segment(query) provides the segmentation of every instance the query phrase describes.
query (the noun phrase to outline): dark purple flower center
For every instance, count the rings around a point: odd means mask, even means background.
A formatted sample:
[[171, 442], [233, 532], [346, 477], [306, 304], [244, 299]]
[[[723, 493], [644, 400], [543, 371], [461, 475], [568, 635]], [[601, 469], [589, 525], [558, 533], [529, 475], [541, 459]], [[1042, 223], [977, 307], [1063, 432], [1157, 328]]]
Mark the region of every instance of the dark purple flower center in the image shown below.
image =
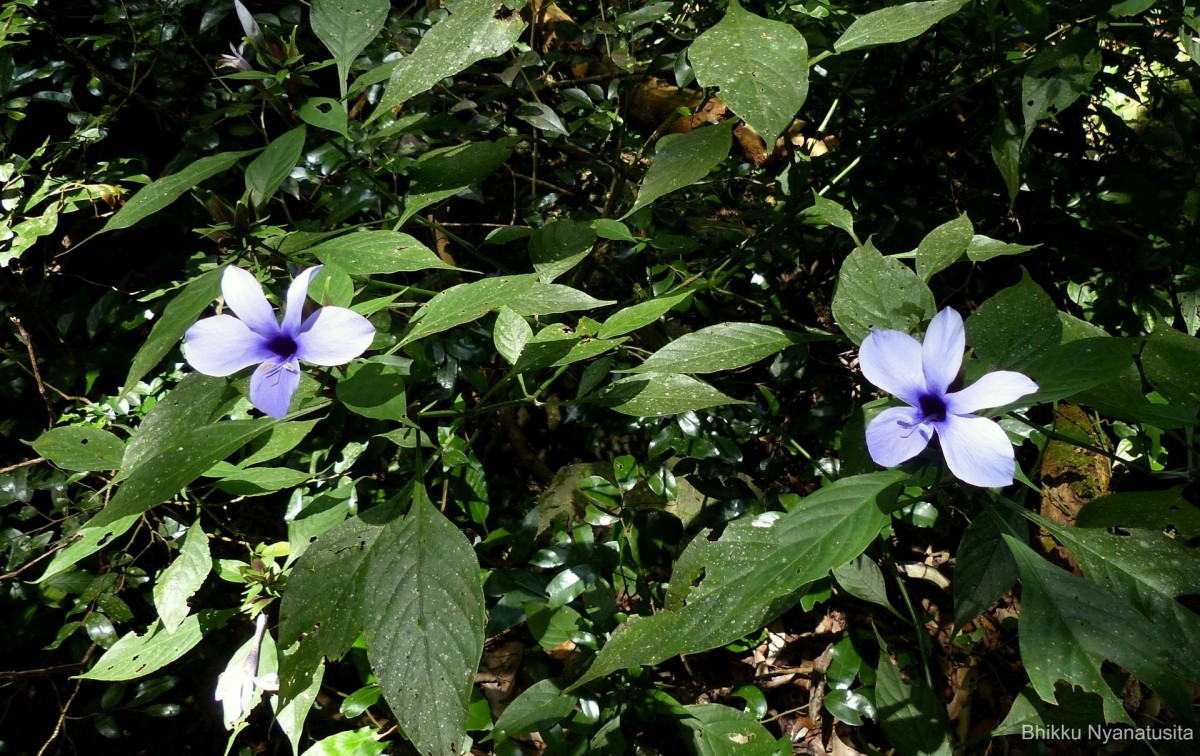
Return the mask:
[[946, 404], [944, 399], [941, 395], [935, 394], [925, 394], [920, 396], [919, 401], [919, 408], [923, 421], [936, 422], [944, 421], [946, 414]]
[[286, 334], [278, 334], [270, 339], [267, 344], [268, 349], [282, 359], [285, 360], [292, 358], [295, 354], [297, 350], [297, 345], [294, 339]]

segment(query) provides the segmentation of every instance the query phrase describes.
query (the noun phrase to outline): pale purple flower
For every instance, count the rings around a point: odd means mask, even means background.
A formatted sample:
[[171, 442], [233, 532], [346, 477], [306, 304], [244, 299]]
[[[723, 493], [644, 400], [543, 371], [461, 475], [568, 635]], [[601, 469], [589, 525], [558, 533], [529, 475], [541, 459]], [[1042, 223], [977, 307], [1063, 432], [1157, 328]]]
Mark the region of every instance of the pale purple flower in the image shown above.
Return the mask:
[[302, 321], [303, 309], [309, 285], [321, 266], [309, 268], [298, 275], [289, 288], [282, 321], [277, 323], [274, 311], [253, 275], [230, 265], [222, 276], [222, 293], [226, 304], [238, 317], [222, 314], [200, 320], [185, 333], [185, 355], [188, 363], [200, 373], [217, 377], [227, 376], [252, 365], [259, 364], [251, 377], [249, 396], [254, 406], [271, 417], [282, 418], [287, 414], [291, 399], [300, 382], [299, 361], [327, 367], [348, 363], [368, 348], [374, 337], [375, 329], [366, 318], [346, 308], [330, 306], [321, 307]]
[[888, 330], [873, 331], [862, 343], [858, 359], [864, 376], [875, 385], [905, 401], [909, 406], [886, 409], [871, 421], [865, 434], [871, 459], [885, 467], [893, 467], [921, 453], [936, 432], [949, 470], [960, 480], [983, 488], [1011, 485], [1015, 469], [1014, 451], [1006, 434], [995, 421], [973, 414], [978, 410], [1006, 405], [1039, 388], [1029, 377], [1012, 371], [996, 371], [985, 375], [970, 386], [951, 394], [947, 391], [961, 368], [965, 347], [965, 332], [961, 315], [948, 307], [937, 314], [929, 325], [923, 344], [902, 331]]

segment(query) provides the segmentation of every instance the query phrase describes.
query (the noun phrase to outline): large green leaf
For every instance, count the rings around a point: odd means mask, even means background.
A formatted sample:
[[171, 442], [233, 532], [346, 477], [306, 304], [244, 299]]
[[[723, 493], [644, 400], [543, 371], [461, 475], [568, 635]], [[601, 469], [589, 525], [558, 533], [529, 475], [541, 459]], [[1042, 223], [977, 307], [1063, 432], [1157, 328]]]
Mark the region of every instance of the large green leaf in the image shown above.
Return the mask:
[[170, 302], [154, 325], [149, 336], [134, 357], [124, 383], [123, 393], [127, 392], [165, 357], [179, 341], [186, 331], [213, 302], [221, 291], [221, 278], [225, 268], [219, 268], [207, 272], [190, 281]]
[[345, 84], [350, 65], [380, 31], [386, 22], [391, 5], [390, 0], [313, 0], [310, 20], [314, 32], [332, 54], [338, 67], [339, 81], [343, 98], [345, 95]]
[[606, 339], [632, 332], [656, 321], [690, 295], [688, 291], [666, 296], [639, 303], [623, 309], [610, 316], [600, 327], [597, 338]]
[[423, 37], [414, 52], [396, 63], [382, 97], [367, 122], [377, 118], [417, 94], [429, 89], [441, 80], [454, 75], [480, 60], [501, 55], [513, 47], [526, 25], [518, 14], [510, 12], [494, 0], [461, 0], [453, 5], [451, 15], [433, 26]]
[[1179, 596], [1200, 594], [1200, 552], [1177, 539], [1165, 537], [1161, 531], [1131, 530], [1119, 534], [1092, 528], [1066, 527], [1039, 517], [1038, 522], [1071, 552], [1088, 579], [1105, 587], [1145, 614], [1157, 627], [1175, 658], [1177, 672], [1188, 679], [1200, 682], [1200, 616], [1176, 601]]
[[[707, 531], [690, 542], [673, 571], [667, 611], [630, 621], [618, 628], [574, 687], [630, 666], [656, 664], [675, 655], [696, 653], [726, 644], [776, 617], [799, 599], [798, 590], [861, 554], [889, 520], [876, 504], [876, 496], [907, 477], [895, 470], [844, 478], [803, 499], [787, 513], [770, 512], [733, 521], [718, 540], [709, 540]], [[691, 584], [702, 575], [704, 579], [693, 589]]]
[[915, 253], [917, 273], [922, 280], [928, 282], [932, 276], [960, 259], [967, 250], [973, 235], [973, 225], [967, 215], [963, 214], [956, 218], [941, 225], [930, 231], [920, 243]]
[[1184, 538], [1195, 538], [1200, 536], [1200, 509], [1183, 496], [1183, 486], [1178, 486], [1164, 491], [1138, 491], [1124, 492], [1096, 499], [1087, 503], [1077, 516], [1076, 525], [1082, 528], [1104, 528], [1115, 527], [1148, 529], [1161, 531], [1172, 527]]
[[790, 741], [773, 737], [752, 713], [712, 703], [689, 705], [682, 707], [689, 716], [679, 719], [679, 725], [689, 739], [692, 752], [698, 756], [784, 756], [792, 753]]
[[529, 239], [529, 252], [534, 267], [543, 282], [549, 283], [573, 268], [587, 256], [596, 240], [597, 235], [591, 222], [567, 220], [550, 222], [534, 233]]
[[374, 419], [400, 421], [407, 417], [407, 405], [402, 374], [394, 368], [380, 363], [370, 362], [350, 367], [346, 377], [339, 380], [336, 389], [337, 398], [349, 409], [362, 416]]
[[366, 275], [416, 271], [425, 269], [446, 267], [445, 263], [429, 248], [408, 234], [384, 230], [375, 230], [346, 234], [312, 247], [308, 251], [324, 263], [336, 265], [351, 275]]
[[201, 586], [213, 567], [207, 537], [198, 518], [189, 529], [185, 536], [178, 557], [158, 576], [153, 588], [154, 603], [165, 630], [169, 633], [175, 632], [190, 613], [188, 601]]
[[679, 414], [721, 405], [744, 403], [726, 395], [703, 381], [682, 374], [649, 372], [634, 375], [615, 381], [595, 396], [592, 400], [624, 414], [643, 417], [654, 417]]
[[78, 677], [84, 679], [106, 681], [126, 681], [151, 674], [184, 655], [198, 644], [206, 634], [223, 626], [234, 613], [232, 610], [206, 611], [186, 618], [174, 632], [167, 631], [161, 623], [157, 623], [144, 634], [128, 633], [107, 650], [92, 668]]
[[789, 127], [806, 98], [808, 86], [808, 52], [805, 37], [792, 25], [762, 18], [743, 9], [737, 0], [731, 0], [722, 20], [699, 36], [689, 48], [688, 57], [699, 83], [705, 87], [719, 87], [721, 99], [772, 147], [780, 133]]
[[1047, 702], [1055, 703], [1055, 683], [1060, 680], [1101, 696], [1106, 720], [1133, 724], [1121, 703], [1101, 674], [1101, 664], [1106, 660], [1119, 664], [1164, 696], [1180, 716], [1189, 716], [1190, 698], [1179, 677], [1167, 637], [1146, 616], [1113, 592], [1052, 565], [1022, 542], [1006, 534], [1004, 538], [1017, 561], [1023, 585], [1019, 636], [1021, 656], [1035, 691]]
[[82, 426], [63, 426], [48, 430], [30, 444], [36, 452], [58, 466], [71, 471], [115, 470], [121, 466], [125, 445], [116, 435], [102, 429]]
[[839, 326], [854, 343], [860, 344], [873, 330], [886, 328], [914, 333], [921, 322], [931, 319], [935, 315], [936, 304], [929, 288], [913, 271], [897, 259], [881, 255], [869, 239], [865, 244], [852, 252], [842, 263], [832, 304], [832, 312]]
[[698, 374], [736, 369], [758, 361], [805, 339], [798, 334], [772, 326], [755, 323], [721, 323], [682, 336], [663, 347], [648, 357], [633, 372], [685, 373]]
[[506, 305], [517, 314], [523, 316], [560, 313], [597, 307], [612, 303], [593, 298], [580, 291], [563, 285], [542, 283], [532, 274], [481, 279], [470, 283], [457, 285], [438, 293], [414, 315], [410, 330], [401, 341], [401, 345], [426, 337], [475, 320], [492, 311]]
[[987, 507], [974, 518], [963, 533], [957, 550], [953, 586], [955, 625], [961, 627], [974, 619], [1004, 595], [1017, 581], [1019, 574], [1015, 560], [1005, 545], [1002, 536], [1007, 533], [1023, 539], [1028, 536], [1024, 519], [1003, 516], [993, 508]]
[[99, 233], [103, 233], [132, 226], [147, 217], [167, 207], [189, 190], [206, 180], [231, 168], [239, 160], [258, 151], [256, 150], [221, 153], [199, 159], [178, 172], [157, 180], [139, 190], [126, 204], [109, 219]]
[[1168, 400], [1183, 404], [1194, 404], [1200, 400], [1200, 339], [1164, 326], [1157, 329], [1147, 338], [1141, 359], [1147, 380]]
[[549, 679], [542, 679], [525, 690], [507, 706], [495, 724], [495, 731], [511, 738], [537, 731], [541, 731], [557, 723], [571, 714], [574, 710], [578, 700], [576, 696], [564, 693], [556, 681]]
[[167, 500], [214, 465], [236, 451], [268, 428], [274, 420], [243, 420], [222, 422], [185, 430], [172, 437], [168, 445], [147, 456], [145, 460], [130, 472], [106, 506], [78, 534], [79, 540], [57, 554], [40, 580], [44, 580], [74, 564], [80, 559], [96, 551], [105, 543], [128, 530], [143, 512]]
[[[1050, 347], [1026, 367], [1026, 372], [1038, 383], [1039, 389], [1035, 394], [1021, 399], [1026, 404], [1042, 403], [1073, 397], [1080, 393], [1109, 382], [1126, 370], [1136, 370], [1134, 359], [1142, 342], [1138, 339], [1106, 337], [1080, 339]], [[1047, 333], [1051, 330], [1047, 324]]]
[[1022, 371], [1044, 353], [1060, 344], [1062, 327], [1057, 308], [1047, 294], [1025, 273], [1019, 283], [996, 294], [983, 303], [966, 321], [967, 343], [973, 347], [978, 357], [997, 369]]
[[645, 174], [634, 205], [622, 218], [626, 217], [664, 195], [695, 183], [704, 177], [727, 157], [730, 149], [732, 120], [721, 124], [697, 128], [682, 134], [669, 134], [658, 142], [652, 164]]
[[245, 185], [251, 202], [257, 207], [262, 207], [271, 199], [299, 161], [303, 150], [307, 131], [305, 126], [301, 125], [276, 138], [250, 163], [245, 172]]
[[483, 648], [483, 632], [486, 616], [480, 569], [469, 540], [431, 504], [422, 486], [416, 485], [408, 514], [385, 527], [374, 543], [365, 566], [365, 600], [362, 610], [369, 657], [387, 701], [408, 738], [425, 754], [465, 754], [465, 727], [470, 694]]
[[1044, 47], [1034, 56], [1023, 79], [1021, 99], [1024, 121], [1024, 129], [1021, 141], [1022, 148], [1029, 139], [1039, 120], [1055, 116], [1090, 91], [1092, 81], [1100, 71], [1102, 64], [1099, 41], [1092, 32], [1077, 30], [1055, 45]]
[[927, 2], [914, 2], [882, 8], [859, 17], [850, 25], [834, 44], [835, 52], [840, 53], [876, 45], [898, 43], [921, 35], [935, 24], [958, 11], [967, 0], [932, 0]]
[[422, 209], [453, 196], [470, 186], [480, 182], [506, 162], [517, 140], [511, 136], [494, 142], [482, 141], [470, 142], [430, 151], [421, 156], [410, 171], [411, 181], [405, 200], [405, 210], [399, 221], [401, 226]]
[[895, 748], [897, 753], [948, 756], [953, 754], [945, 708], [931, 689], [919, 679], [905, 680], [885, 649], [882, 649], [876, 675], [875, 698], [875, 718], [883, 728], [891, 745]]

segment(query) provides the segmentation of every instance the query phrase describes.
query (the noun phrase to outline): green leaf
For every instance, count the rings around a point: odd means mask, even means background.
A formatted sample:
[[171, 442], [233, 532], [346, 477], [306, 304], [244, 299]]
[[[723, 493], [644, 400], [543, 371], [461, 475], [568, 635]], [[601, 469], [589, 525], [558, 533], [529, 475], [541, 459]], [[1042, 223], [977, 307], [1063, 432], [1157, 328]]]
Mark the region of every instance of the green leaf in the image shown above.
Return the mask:
[[919, 754], [936, 754], [940, 756], [953, 756], [945, 708], [931, 689], [920, 680], [905, 681], [896, 665], [885, 650], [881, 648], [881, 656], [876, 673], [875, 702], [876, 718], [898, 753]]
[[639, 303], [623, 309], [611, 315], [601, 326], [596, 338], [606, 339], [632, 332], [657, 321], [661, 317], [689, 296], [691, 292], [682, 292], [673, 295], [665, 296]]
[[1016, 562], [1003, 542], [1002, 535], [1007, 533], [1023, 539], [1028, 536], [1024, 520], [1019, 518], [1004, 518], [990, 506], [979, 512], [963, 533], [956, 554], [956, 565], [953, 584], [955, 626], [961, 627], [977, 617], [1014, 586], [1019, 576]]
[[238, 467], [245, 468], [264, 462], [273, 460], [293, 449], [306, 437], [320, 420], [316, 419], [307, 421], [279, 422], [266, 433], [262, 443], [255, 448], [251, 454], [238, 463]]
[[549, 283], [566, 273], [586, 258], [596, 240], [596, 233], [591, 223], [583, 221], [564, 220], [551, 222], [534, 233], [529, 240], [529, 251], [533, 266], [542, 282]]
[[1022, 148], [1036, 127], [1039, 120], [1055, 116], [1068, 107], [1077, 99], [1090, 91], [1092, 81], [1100, 71], [1102, 63], [1098, 40], [1092, 32], [1077, 30], [1055, 45], [1042, 48], [1033, 58], [1023, 79], [1021, 100], [1024, 120], [1024, 130], [1021, 141]]
[[250, 497], [268, 494], [287, 488], [292, 488], [301, 484], [313, 477], [312, 473], [286, 468], [264, 467], [229, 467], [218, 466], [224, 473], [215, 485], [221, 490], [236, 496], [245, 496]]
[[452, 76], [481, 60], [502, 55], [514, 45], [526, 26], [519, 15], [498, 7], [496, 0], [461, 0], [452, 6], [452, 14], [433, 26], [423, 37], [413, 52], [397, 62], [382, 96], [368, 122], [386, 113], [415, 95], [429, 89], [442, 80]]
[[363, 607], [368, 655], [386, 699], [406, 735], [423, 752], [439, 754], [465, 753], [465, 725], [470, 694], [483, 649], [483, 632], [486, 616], [479, 565], [468, 539], [431, 504], [422, 486], [416, 485], [408, 514], [386, 526], [374, 543], [367, 561], [364, 588], [369, 599]]
[[349, 233], [312, 247], [308, 251], [324, 263], [336, 265], [347, 273], [353, 275], [367, 275], [414, 271], [447, 267], [445, 263], [429, 248], [408, 234], [384, 230], [375, 230]]
[[30, 444], [38, 454], [60, 467], [73, 471], [115, 470], [121, 466], [125, 445], [116, 435], [100, 429], [89, 427], [64, 427], [49, 429]]
[[[1200, 558], [1196, 549], [1163, 535], [1161, 531], [1132, 530], [1118, 534], [1096, 529], [1072, 527], [1066, 528], [1043, 518], [1037, 518], [1038, 522], [1069, 550], [1089, 580], [1106, 588], [1137, 609], [1153, 623], [1174, 660], [1174, 677], [1195, 681], [1200, 680], [1200, 616], [1176, 601], [1179, 596], [1200, 594]], [[1167, 691], [1161, 691], [1173, 706], [1191, 708], [1189, 697], [1171, 699]]]
[[822, 224], [836, 227], [848, 233], [856, 246], [862, 246], [854, 230], [852, 214], [840, 204], [832, 200], [826, 199], [815, 191], [813, 193], [814, 204], [803, 211], [802, 215], [808, 218], [812, 218]]
[[873, 329], [893, 329], [911, 333], [917, 330], [917, 325], [934, 317], [936, 306], [932, 293], [913, 271], [897, 259], [881, 255], [869, 240], [845, 258], [840, 269], [832, 304], [832, 312], [839, 326], [855, 344], [860, 344]]
[[966, 251], [968, 258], [976, 262], [986, 261], [995, 257], [1020, 254], [1034, 249], [1041, 245], [1023, 245], [1003, 242], [986, 236], [974, 235], [971, 239]]
[[887, 593], [884, 575], [875, 561], [865, 555], [859, 555], [848, 562], [832, 570], [833, 577], [844, 591], [854, 597], [886, 607], [891, 608]]
[[1088, 390], [1108, 383], [1127, 370], [1136, 370], [1135, 361], [1141, 339], [1104, 337], [1075, 340], [1049, 348], [1028, 366], [1026, 373], [1038, 383], [1039, 389], [1035, 394], [1022, 398], [1022, 404], [1044, 403], [1067, 398], [1080, 399], [1079, 394]]
[[354, 60], [376, 36], [386, 23], [391, 5], [389, 0], [313, 0], [310, 21], [315, 34], [332, 54], [338, 67], [339, 83], [344, 99], [346, 78], [350, 67]]
[[[876, 497], [907, 477], [902, 472], [888, 471], [841, 479], [801, 500], [786, 513], [769, 512], [736, 520], [728, 525], [719, 539], [711, 540], [707, 531], [693, 539], [681, 556], [672, 574], [666, 611], [632, 620], [617, 629], [573, 688], [618, 670], [633, 666], [656, 664], [677, 654], [690, 654], [725, 645], [773, 619], [798, 601], [798, 590], [861, 554], [889, 520], [876, 504]], [[690, 587], [703, 574], [698, 586]]]
[[291, 130], [274, 140], [250, 163], [245, 172], [245, 185], [252, 204], [260, 209], [271, 199], [299, 161], [304, 147], [306, 135], [306, 127], [302, 125]]
[[[482, 141], [470, 142], [430, 151], [421, 156], [410, 170], [411, 180], [405, 199], [405, 210], [399, 221], [401, 226], [422, 209], [453, 196], [472, 185], [480, 182], [506, 162], [517, 140], [514, 136], [492, 142]], [[411, 56], [401, 60], [412, 60]]]
[[407, 417], [407, 403], [402, 373], [381, 363], [369, 362], [350, 366], [346, 377], [339, 380], [336, 389], [337, 398], [350, 410], [365, 417], [381, 420], [401, 421]]
[[688, 57], [700, 85], [707, 88], [719, 87], [721, 99], [773, 148], [776, 138], [789, 127], [805, 100], [808, 88], [808, 52], [805, 37], [792, 25], [762, 18], [743, 9], [737, 0], [731, 0], [722, 20], [699, 36], [689, 47]]
[[1141, 363], [1147, 379], [1156, 390], [1170, 401], [1190, 405], [1200, 401], [1200, 339], [1162, 325], [1148, 336], [1141, 358]]
[[973, 226], [967, 215], [963, 214], [957, 218], [941, 225], [929, 232], [919, 245], [915, 253], [917, 271], [922, 281], [928, 282], [932, 276], [959, 260], [970, 245], [973, 233]]
[[131, 632], [122, 637], [116, 644], [109, 648], [91, 669], [77, 677], [84, 679], [106, 681], [125, 681], [149, 675], [183, 656], [194, 647], [210, 632], [223, 626], [234, 613], [231, 609], [220, 611], [204, 611], [186, 618], [173, 633], [166, 630], [161, 623], [156, 623], [152, 628], [142, 635]]
[[[1164, 635], [1142, 614], [1110, 591], [1052, 565], [1017, 539], [1003, 535], [1017, 562], [1023, 583], [1020, 642], [1021, 656], [1033, 687], [1044, 701], [1056, 703], [1054, 684], [1060, 680], [1101, 696], [1106, 721], [1132, 724], [1132, 720], [1101, 674], [1101, 665], [1106, 659], [1124, 667], [1169, 700], [1176, 699], [1181, 683]], [[1187, 712], [1176, 709], [1184, 717]]]
[[[300, 641], [299, 651], [282, 657], [280, 668], [281, 700], [291, 700], [311, 684], [311, 675], [321, 659], [338, 659], [349, 649], [362, 631], [361, 607], [366, 595], [365, 572], [366, 556], [386, 524], [396, 517], [396, 506], [389, 504], [370, 509], [335, 526], [321, 535], [295, 562], [281, 601], [278, 639], [280, 647], [287, 648]], [[330, 586], [339, 586], [339, 590], [330, 590]], [[399, 500], [409, 495], [401, 492]]]
[[1002, 109], [990, 138], [990, 150], [992, 158], [1004, 179], [1008, 194], [1010, 210], [1020, 189], [1020, 157], [1023, 144], [1021, 131]]
[[703, 126], [681, 134], [670, 134], [660, 139], [657, 145], [653, 162], [644, 177], [634, 205], [622, 218], [623, 219], [667, 194], [695, 183], [703, 178], [727, 157], [731, 144], [732, 120], [713, 126]]
[[606, 239], [634, 243], [638, 241], [633, 235], [625, 224], [620, 221], [602, 218], [591, 222], [596, 236]]
[[913, 2], [884, 8], [866, 14], [854, 20], [834, 44], [835, 52], [841, 53], [876, 45], [898, 43], [917, 37], [943, 19], [955, 13], [964, 5], [966, 0], [933, 0], [928, 2]]
[[411, 329], [400, 342], [400, 346], [475, 320], [505, 305], [521, 316], [553, 314], [602, 306], [612, 302], [595, 299], [577, 290], [562, 285], [540, 283], [534, 274], [488, 278], [465, 284], [460, 284], [440, 292], [419, 309], [411, 321]]
[[44, 580], [72, 565], [80, 559], [96, 551], [105, 543], [128, 530], [145, 511], [175, 495], [183, 487], [267, 429], [273, 421], [264, 420], [224, 421], [223, 422], [181, 431], [165, 448], [149, 454], [145, 460], [132, 470], [105, 507], [78, 532], [80, 540], [56, 555], [40, 580]]
[[1050, 297], [1024, 272], [1021, 282], [997, 293], [982, 304], [966, 321], [967, 343], [973, 347], [978, 357], [996, 369], [1022, 371], [1043, 354], [1057, 346], [1061, 341], [1062, 325], [1058, 317], [1058, 311]]
[[324, 664], [320, 663], [313, 674], [311, 684], [279, 709], [276, 715], [276, 722], [289, 740], [294, 756], [299, 753], [299, 746], [304, 738], [304, 725], [320, 690], [325, 668]]
[[178, 556], [159, 576], [153, 587], [154, 603], [166, 632], [174, 633], [186, 619], [190, 611], [188, 601], [202, 585], [212, 568], [212, 562], [207, 537], [198, 518], [189, 529], [185, 536]]
[[1179, 486], [1165, 491], [1144, 491], [1120, 493], [1099, 498], [1087, 503], [1078, 514], [1076, 525], [1081, 528], [1107, 528], [1116, 527], [1161, 530], [1173, 528], [1184, 538], [1195, 538], [1200, 536], [1200, 508], [1192, 504], [1182, 495], [1183, 487]]
[[314, 97], [309, 99], [298, 109], [298, 115], [303, 122], [315, 127], [335, 132], [344, 137], [348, 137], [348, 115], [345, 103], [336, 99], [325, 97]]
[[199, 159], [178, 172], [155, 181], [139, 190], [126, 204], [109, 219], [99, 233], [104, 233], [132, 226], [147, 217], [167, 207], [188, 191], [211, 177], [229, 170], [239, 160], [259, 150], [220, 153]]
[[767, 325], [755, 323], [720, 323], [682, 336], [663, 347], [630, 372], [684, 373], [699, 374], [736, 369], [756, 362], [804, 340], [800, 335]]
[[214, 301], [221, 291], [221, 278], [225, 268], [219, 268], [204, 273], [186, 284], [164, 309], [161, 316], [155, 323], [148, 338], [135, 355], [121, 391], [122, 396], [128, 392], [175, 347], [186, 331]]
[[704, 382], [685, 375], [648, 372], [634, 375], [615, 381], [591, 399], [624, 414], [643, 417], [655, 417], [678, 414], [728, 404], [743, 404], [747, 402], [731, 398]]
[[1058, 725], [1084, 730], [1104, 720], [1099, 696], [1080, 692], [1067, 686], [1058, 685], [1055, 692], [1060, 705], [1049, 708], [1029, 685], [1018, 693], [1008, 714], [1000, 725], [990, 734], [994, 737], [1021, 734], [1026, 726], [1039, 727]]
[[678, 719], [680, 727], [690, 742], [692, 752], [700, 756], [783, 756], [792, 752], [791, 744], [785, 740], [777, 741], [752, 714], [719, 704], [696, 704], [682, 707], [690, 716]]
[[303, 756], [378, 756], [388, 749], [388, 743], [376, 739], [376, 731], [368, 726], [357, 730], [340, 732], [324, 738], [316, 743], [304, 752]]
[[191, 373], [183, 378], [164, 398], [160, 398], [151, 411], [142, 421], [136, 433], [127, 443], [118, 480], [126, 477], [152, 455], [168, 444], [177, 435], [187, 429], [198, 428], [216, 419], [236, 401], [236, 392], [225, 379], [206, 376], [198, 373]]
[[495, 731], [512, 738], [532, 732], [540, 732], [552, 726], [573, 713], [578, 700], [576, 696], [563, 693], [558, 683], [550, 679], [542, 679], [524, 691], [508, 705], [495, 724]]
[[533, 335], [532, 328], [525, 319], [507, 306], [501, 306], [496, 321], [493, 332], [493, 340], [498, 352], [512, 365], [516, 364], [524, 347]]

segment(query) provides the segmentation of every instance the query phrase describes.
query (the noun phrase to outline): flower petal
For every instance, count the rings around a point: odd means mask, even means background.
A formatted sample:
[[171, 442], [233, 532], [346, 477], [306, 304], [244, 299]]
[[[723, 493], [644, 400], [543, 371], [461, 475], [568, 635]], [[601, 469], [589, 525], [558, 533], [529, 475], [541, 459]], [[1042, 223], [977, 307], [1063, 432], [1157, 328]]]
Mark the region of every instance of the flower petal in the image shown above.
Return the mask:
[[272, 354], [266, 347], [264, 338], [251, 330], [245, 322], [229, 315], [218, 315], [199, 320], [188, 329], [185, 335], [184, 351], [186, 360], [194, 369], [203, 374], [216, 377], [228, 376], [246, 367], [273, 358]]
[[935, 424], [945, 459], [950, 470], [957, 478], [967, 483], [982, 487], [1001, 487], [1012, 484], [1015, 470], [1014, 450], [1007, 436], [997, 423], [989, 419], [972, 415], [947, 415], [944, 421]]
[[960, 391], [946, 395], [947, 411], [954, 414], [968, 414], [984, 408], [1000, 407], [1011, 403], [1023, 396], [1038, 391], [1038, 385], [1025, 375], [1011, 371], [996, 371], [985, 375], [970, 386]]
[[866, 430], [866, 440], [871, 458], [878, 464], [885, 467], [892, 467], [910, 459], [920, 453], [928, 444], [934, 431], [929, 424], [918, 424], [920, 410], [908, 407], [894, 407], [885, 410], [873, 419]]
[[293, 281], [289, 288], [282, 324], [283, 331], [294, 338], [301, 327], [304, 305], [306, 300], [309, 287], [314, 276], [324, 267], [319, 265], [303, 270]]
[[870, 333], [860, 347], [859, 362], [863, 375], [876, 386], [900, 398], [911, 405], [916, 406], [925, 390], [925, 381], [921, 371], [922, 349], [920, 343], [906, 333], [893, 330], [881, 330]]
[[319, 309], [306, 319], [296, 337], [298, 359], [315, 365], [332, 366], [344, 364], [358, 356], [370, 346], [375, 334], [375, 327], [364, 317], [346, 308], [327, 306]]
[[922, 367], [926, 386], [929, 391], [944, 394], [951, 382], [955, 379], [962, 364], [965, 347], [965, 331], [962, 319], [958, 312], [950, 308], [945, 308], [933, 318], [926, 333], [922, 346]]
[[298, 365], [294, 362], [282, 363], [272, 361], [265, 362], [252, 374], [249, 393], [252, 404], [270, 417], [281, 419], [287, 415], [292, 397], [299, 384], [300, 374]]
[[228, 307], [253, 331], [268, 338], [277, 334], [279, 329], [274, 311], [265, 297], [261, 286], [251, 273], [229, 265], [222, 274], [222, 294]]

